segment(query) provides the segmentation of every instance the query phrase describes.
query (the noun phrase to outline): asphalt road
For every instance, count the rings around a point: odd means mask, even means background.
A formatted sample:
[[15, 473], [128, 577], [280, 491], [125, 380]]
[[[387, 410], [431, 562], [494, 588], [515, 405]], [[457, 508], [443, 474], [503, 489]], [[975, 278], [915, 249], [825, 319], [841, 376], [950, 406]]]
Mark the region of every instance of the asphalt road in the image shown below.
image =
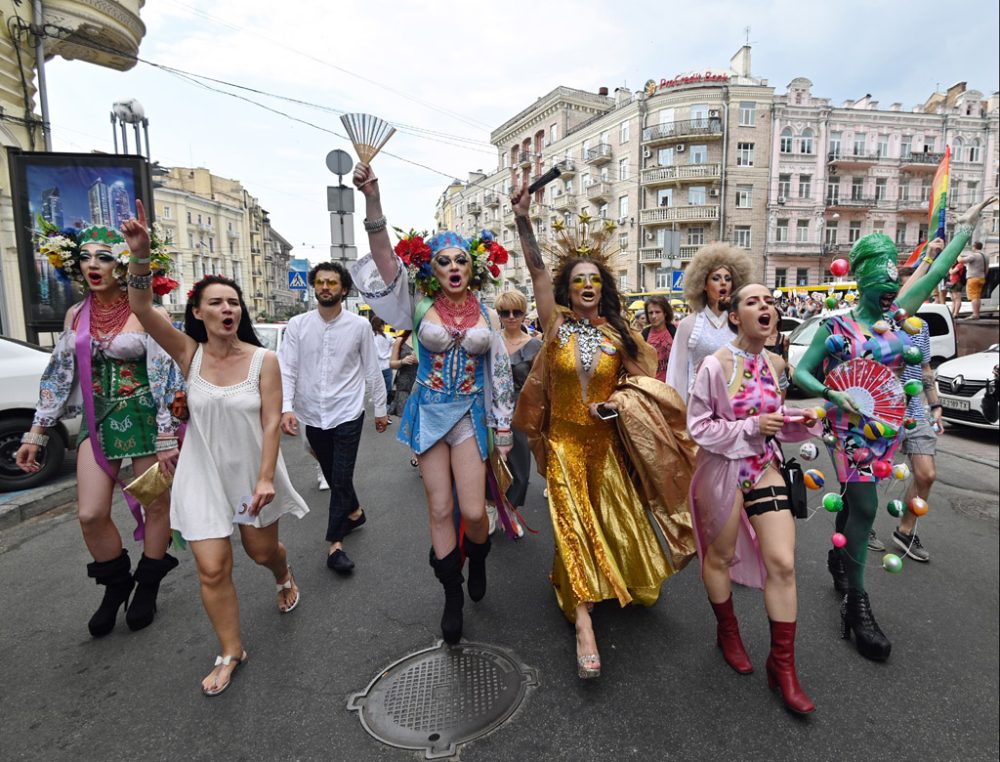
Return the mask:
[[[490, 593], [482, 603], [466, 606], [466, 638], [504, 646], [539, 673], [539, 683], [507, 725], [461, 749], [461, 760], [836, 760], [861, 756], [903, 760], [996, 760], [998, 756], [998, 493], [995, 434], [943, 438], [939, 484], [918, 530], [933, 558], [929, 565], [906, 561], [901, 575], [889, 575], [870, 557], [869, 588], [877, 618], [895, 646], [889, 662], [867, 662], [839, 634], [838, 601], [824, 566], [833, 519], [822, 511], [798, 525], [799, 675], [819, 710], [804, 722], [788, 715], [767, 688], [763, 666], [769, 644], [760, 591], [737, 588], [734, 600], [756, 673], [742, 678], [726, 667], [714, 644], [714, 622], [694, 565], [665, 582], [660, 602], [649, 610], [601, 604], [594, 613], [604, 674], [584, 684], [575, 675], [572, 630], [562, 619], [547, 581], [553, 546], [539, 478], [531, 484], [525, 518], [540, 534], [515, 542], [497, 539], [489, 561]], [[369, 429], [363, 440], [356, 484], [370, 520], [346, 545], [359, 568], [346, 580], [325, 569], [325, 508], [328, 494], [316, 491], [313, 465], [294, 441], [283, 445], [290, 472], [314, 511], [301, 521], [285, 519], [281, 527], [304, 595], [300, 607], [287, 617], [278, 615], [270, 576], [237, 550], [236, 575], [249, 660], [225, 695], [206, 700], [198, 689], [217, 651], [199, 598], [193, 562], [188, 552], [164, 584], [155, 625], [134, 635], [121, 622], [113, 634], [95, 642], [85, 628], [101, 592], [85, 576], [86, 554], [73, 513], [56, 511], [0, 533], [0, 698], [2, 705], [0, 760], [408, 760], [420, 756], [385, 746], [368, 736], [345, 702], [388, 664], [437, 640], [442, 593], [427, 563], [428, 540], [421, 483], [401, 446]], [[127, 535], [132, 531], [127, 511], [119, 499], [114, 514]], [[887, 540], [894, 522], [883, 510], [876, 526]], [[883, 496], [883, 504], [902, 490], [895, 484]], [[818, 465], [833, 476], [825, 455]]]

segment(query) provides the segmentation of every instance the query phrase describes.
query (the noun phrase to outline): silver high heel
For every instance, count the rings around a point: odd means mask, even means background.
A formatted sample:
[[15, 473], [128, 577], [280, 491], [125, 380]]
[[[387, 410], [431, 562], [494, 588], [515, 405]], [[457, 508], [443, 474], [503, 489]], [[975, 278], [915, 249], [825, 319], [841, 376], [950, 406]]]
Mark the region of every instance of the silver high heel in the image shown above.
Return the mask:
[[589, 679], [599, 677], [601, 671], [600, 656], [596, 653], [577, 657], [578, 671], [579, 678], [584, 679]]

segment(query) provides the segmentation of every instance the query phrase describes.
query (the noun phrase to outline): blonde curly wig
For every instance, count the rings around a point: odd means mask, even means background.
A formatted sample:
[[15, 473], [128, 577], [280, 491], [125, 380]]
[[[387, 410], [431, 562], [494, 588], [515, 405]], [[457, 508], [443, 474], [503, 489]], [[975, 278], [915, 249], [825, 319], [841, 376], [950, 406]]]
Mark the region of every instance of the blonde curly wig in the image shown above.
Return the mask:
[[726, 268], [732, 276], [732, 293], [751, 280], [753, 272], [753, 266], [749, 255], [744, 250], [723, 242], [717, 242], [705, 246], [697, 251], [685, 271], [684, 296], [692, 313], [702, 310], [706, 306], [705, 287], [706, 280], [711, 273], [720, 268]]

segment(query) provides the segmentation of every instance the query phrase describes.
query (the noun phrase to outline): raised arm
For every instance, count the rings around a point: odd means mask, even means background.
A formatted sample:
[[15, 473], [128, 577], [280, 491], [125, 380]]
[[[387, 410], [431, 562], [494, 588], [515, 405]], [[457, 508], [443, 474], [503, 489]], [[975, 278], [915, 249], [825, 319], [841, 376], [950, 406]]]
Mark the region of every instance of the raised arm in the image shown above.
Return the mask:
[[515, 182], [510, 199], [525, 261], [531, 276], [538, 315], [542, 326], [548, 327], [554, 311], [555, 301], [551, 276], [544, 263], [529, 217], [530, 195], [526, 186], [520, 185]]
[[150, 240], [143, 203], [136, 199], [136, 218], [127, 220], [122, 225], [121, 230], [129, 246], [130, 260], [127, 282], [130, 308], [152, 339], [164, 349], [180, 367], [185, 378], [197, 344], [194, 340], [174, 327], [164, 313], [154, 308], [151, 291]]
[[929, 242], [916, 267], [910, 277], [901, 287], [898, 297], [902, 297], [906, 293], [925, 275], [928, 273], [929, 268], [944, 249], [945, 245], [943, 238], [935, 238], [933, 241]]
[[373, 258], [383, 281], [387, 284], [391, 284], [397, 275], [397, 262], [387, 230], [387, 222], [382, 209], [378, 179], [369, 165], [359, 161], [355, 168], [353, 176], [353, 184], [364, 195], [366, 207], [365, 225]]

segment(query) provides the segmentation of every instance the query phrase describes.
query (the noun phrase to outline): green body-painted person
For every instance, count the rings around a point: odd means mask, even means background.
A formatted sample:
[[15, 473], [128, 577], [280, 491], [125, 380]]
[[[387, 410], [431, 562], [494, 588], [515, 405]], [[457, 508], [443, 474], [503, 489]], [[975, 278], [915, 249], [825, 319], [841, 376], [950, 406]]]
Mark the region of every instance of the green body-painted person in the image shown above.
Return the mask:
[[[848, 393], [829, 389], [817, 377], [817, 372], [832, 360], [828, 355], [827, 338], [834, 334], [842, 335], [846, 344], [845, 356], [862, 357], [861, 344], [874, 334], [873, 327], [877, 321], [889, 320], [899, 309], [914, 315], [948, 271], [968, 242], [983, 209], [997, 200], [993, 197], [972, 207], [959, 217], [953, 239], [921, 278], [897, 299], [900, 289], [896, 267], [897, 251], [891, 239], [881, 234], [871, 234], [859, 240], [850, 251], [851, 271], [858, 283], [859, 299], [850, 313], [824, 321], [794, 372], [793, 382], [808, 393], [823, 397], [839, 409], [828, 415], [828, 431], [836, 435], [837, 441], [830, 451], [844, 491], [844, 509], [837, 515], [836, 528], [848, 538], [845, 548], [830, 550], [828, 565], [838, 592], [846, 593], [842, 609], [842, 634], [846, 639], [853, 630], [859, 652], [868, 659], [883, 660], [889, 656], [891, 645], [873, 617], [864, 583], [868, 536], [878, 508], [876, 481], [869, 468], [857, 465], [850, 456], [855, 446], [847, 418], [860, 412]], [[904, 362], [900, 351], [880, 359], [893, 370], [899, 370]], [[891, 442], [883, 456], [890, 458], [897, 442]], [[836, 411], [849, 415], [833, 415]]]

